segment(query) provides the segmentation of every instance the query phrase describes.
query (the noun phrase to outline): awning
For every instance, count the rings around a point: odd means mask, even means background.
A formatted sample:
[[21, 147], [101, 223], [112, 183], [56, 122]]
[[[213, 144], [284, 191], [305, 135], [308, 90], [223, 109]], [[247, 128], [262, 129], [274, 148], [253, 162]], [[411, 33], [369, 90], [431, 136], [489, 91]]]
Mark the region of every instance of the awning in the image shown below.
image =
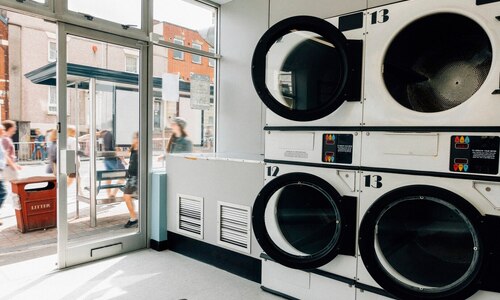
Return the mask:
[[[67, 72], [68, 86], [77, 83], [79, 89], [88, 89], [88, 84], [85, 80], [89, 78], [94, 78], [97, 80], [121, 84], [138, 85], [139, 75], [135, 73], [123, 72], [83, 65], [68, 63], [67, 66]], [[25, 77], [33, 83], [38, 84], [54, 86], [56, 85], [56, 62], [53, 62], [25, 74]], [[189, 93], [190, 91], [190, 83], [185, 81], [179, 81], [179, 86], [180, 92]], [[157, 89], [161, 89], [162, 85], [162, 79], [158, 77], [153, 77], [153, 88]], [[213, 86], [211, 86], [210, 94], [213, 95]]]

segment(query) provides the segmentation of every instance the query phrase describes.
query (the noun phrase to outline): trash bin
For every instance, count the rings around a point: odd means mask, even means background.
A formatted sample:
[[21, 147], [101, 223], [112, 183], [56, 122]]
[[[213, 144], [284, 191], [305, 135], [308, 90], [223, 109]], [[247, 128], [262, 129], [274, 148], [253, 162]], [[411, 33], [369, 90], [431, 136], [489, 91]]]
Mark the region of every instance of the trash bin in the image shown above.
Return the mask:
[[[33, 177], [17, 180], [11, 180], [12, 188], [12, 192], [17, 196], [19, 203], [14, 203], [18, 230], [23, 233], [30, 231], [55, 227], [57, 222], [57, 213], [56, 200], [57, 196], [56, 181], [56, 177], [52, 176], [41, 176], [37, 177]], [[16, 197], [12, 198], [16, 201]]]

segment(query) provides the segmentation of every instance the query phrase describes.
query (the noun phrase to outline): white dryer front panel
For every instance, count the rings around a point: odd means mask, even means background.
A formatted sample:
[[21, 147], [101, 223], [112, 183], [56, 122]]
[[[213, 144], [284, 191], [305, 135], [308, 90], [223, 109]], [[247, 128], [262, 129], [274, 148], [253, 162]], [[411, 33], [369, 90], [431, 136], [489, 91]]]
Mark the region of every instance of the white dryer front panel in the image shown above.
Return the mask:
[[257, 240], [266, 254], [277, 263], [291, 268], [308, 271], [319, 269], [354, 281], [356, 274], [356, 236], [357, 208], [357, 192], [356, 188], [357, 172], [351, 171], [267, 163], [266, 168], [265, 185], [256, 198], [252, 212], [252, 227]]
[[341, 168], [346, 167], [359, 166], [361, 150], [361, 132], [343, 131], [290, 131], [268, 130], [265, 134], [265, 157], [266, 161], [277, 161], [293, 163], [301, 163], [305, 165], [321, 165]]
[[310, 16], [296, 16], [281, 21], [271, 27], [262, 37], [256, 46], [252, 61], [252, 78], [254, 86], [260, 98], [267, 107], [266, 114], [266, 126], [276, 127], [289, 126], [360, 126], [362, 115], [362, 63], [364, 36], [365, 13], [361, 11], [347, 15], [331, 18], [326, 20]]
[[358, 262], [357, 287], [382, 288], [388, 293], [402, 299], [464, 299], [476, 294], [480, 290], [500, 292], [498, 281], [500, 243], [497, 236], [500, 224], [500, 211], [492, 202], [496, 195], [488, 195], [487, 190], [491, 192], [498, 183], [437, 177], [395, 174], [376, 172], [361, 172], [358, 247], [360, 255]]
[[500, 133], [466, 132], [385, 132], [371, 131], [362, 133], [362, 151], [361, 164], [362, 168], [375, 168], [399, 170], [403, 173], [407, 171], [412, 171], [436, 173], [436, 172], [452, 174], [456, 177], [482, 176], [499, 178]]
[[497, 56], [500, 50], [500, 34], [497, 17], [500, 13], [500, 1], [452, 0], [419, 0], [401, 2], [368, 10], [365, 61], [364, 111], [363, 122], [365, 126], [412, 127], [428, 127], [430, 132], [435, 127], [488, 126], [498, 126], [498, 120], [500, 116], [499, 85], [500, 61]]

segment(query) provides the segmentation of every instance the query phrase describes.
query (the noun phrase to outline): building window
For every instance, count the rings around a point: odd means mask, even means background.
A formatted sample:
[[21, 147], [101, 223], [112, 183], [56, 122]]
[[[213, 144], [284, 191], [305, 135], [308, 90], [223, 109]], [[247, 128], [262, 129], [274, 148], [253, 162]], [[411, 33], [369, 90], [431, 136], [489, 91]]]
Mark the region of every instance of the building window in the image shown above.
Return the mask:
[[[192, 58], [192, 62], [200, 65], [202, 60], [200, 55], [192, 54], [191, 53]], [[192, 48], [199, 50], [202, 50], [202, 46], [200, 44], [196, 43], [192, 43]]]
[[[173, 50], [173, 58], [179, 60], [184, 60], [184, 52], [182, 51], [177, 50]], [[184, 45], [184, 41], [182, 39], [174, 38], [174, 43], [180, 45]]]
[[57, 105], [56, 92], [56, 88], [55, 86], [51, 86], [49, 87], [48, 104], [48, 114], [57, 114]]
[[126, 64], [125, 68], [126, 72], [134, 73], [138, 73], [139, 65], [139, 60], [137, 56], [129, 55], [125, 55], [125, 64]]
[[[214, 67], [215, 65], [215, 59], [209, 58], [209, 63], [208, 63], [210, 67]], [[211, 47], [209, 49], [210, 54], [211, 53], [215, 53], [215, 49]]]
[[49, 62], [53, 62], [57, 60], [57, 46], [55, 41], [49, 41], [48, 46], [48, 60]]

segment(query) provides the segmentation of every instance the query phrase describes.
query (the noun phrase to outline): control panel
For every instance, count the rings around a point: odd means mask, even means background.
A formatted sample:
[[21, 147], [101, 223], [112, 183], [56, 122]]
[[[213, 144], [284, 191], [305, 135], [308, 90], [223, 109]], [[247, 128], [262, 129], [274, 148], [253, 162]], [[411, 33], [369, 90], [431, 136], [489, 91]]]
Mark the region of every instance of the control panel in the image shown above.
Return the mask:
[[353, 134], [338, 134], [328, 133], [323, 135], [322, 148], [322, 162], [331, 163], [352, 164], [353, 146]]
[[499, 155], [500, 137], [496, 136], [458, 136], [451, 136], [450, 163], [450, 171], [454, 172], [465, 173], [492, 174], [498, 174], [499, 162]]

